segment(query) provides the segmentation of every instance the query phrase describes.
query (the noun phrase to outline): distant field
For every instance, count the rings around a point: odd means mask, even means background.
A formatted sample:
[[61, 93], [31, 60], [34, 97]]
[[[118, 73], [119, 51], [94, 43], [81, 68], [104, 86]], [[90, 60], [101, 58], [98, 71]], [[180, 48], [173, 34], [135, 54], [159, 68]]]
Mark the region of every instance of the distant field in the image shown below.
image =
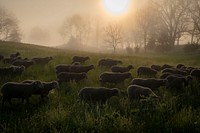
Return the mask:
[[[126, 96], [126, 89], [130, 83], [131, 79], [125, 81], [125, 83], [115, 85], [106, 84], [106, 87], [117, 87], [122, 91], [120, 97], [113, 97], [104, 105], [97, 104], [93, 105], [85, 104], [81, 102], [78, 96], [78, 92], [82, 87], [91, 86], [100, 86], [99, 79], [99, 74], [110, 69], [96, 67], [100, 58], [111, 58], [121, 60], [124, 66], [131, 64], [135, 67], [131, 72], [134, 78], [136, 76], [136, 69], [140, 66], [149, 66], [153, 64], [169, 64], [174, 66], [179, 63], [185, 64], [187, 66], [200, 67], [200, 54], [194, 54], [174, 53], [162, 55], [160, 54], [136, 54], [132, 55], [112, 54], [103, 54], [84, 52], [64, 50], [27, 44], [7, 42], [0, 42], [0, 55], [8, 56], [12, 53], [19, 52], [21, 53], [21, 57], [26, 58], [52, 56], [53, 60], [46, 66], [34, 65], [29, 68], [20, 76], [12, 77], [5, 75], [4, 77], [0, 77], [0, 86], [9, 81], [20, 82], [27, 79], [38, 79], [44, 81], [49, 81], [56, 80], [55, 66], [59, 64], [71, 64], [71, 59], [74, 55], [89, 56], [91, 59], [84, 64], [87, 65], [91, 64], [95, 65], [95, 69], [88, 72], [88, 79], [84, 80], [77, 84], [73, 82], [66, 84], [67, 83], [60, 84], [60, 91], [54, 90], [49, 93], [50, 101], [46, 103], [41, 103], [39, 96], [32, 96], [30, 99], [30, 104], [22, 103], [18, 100], [13, 100], [13, 105], [6, 104], [6, 105], [3, 109], [0, 103], [0, 133], [12, 132], [26, 133], [33, 132], [43, 133], [50, 132], [54, 133], [57, 132], [135, 132], [200, 132], [200, 102], [199, 98], [200, 94], [200, 86], [199, 82], [195, 81], [181, 92], [177, 93], [171, 92], [161, 87], [158, 91], [154, 92], [162, 98], [158, 103], [150, 99], [138, 101], [130, 105]], [[0, 67], [9, 66], [0, 61]]]

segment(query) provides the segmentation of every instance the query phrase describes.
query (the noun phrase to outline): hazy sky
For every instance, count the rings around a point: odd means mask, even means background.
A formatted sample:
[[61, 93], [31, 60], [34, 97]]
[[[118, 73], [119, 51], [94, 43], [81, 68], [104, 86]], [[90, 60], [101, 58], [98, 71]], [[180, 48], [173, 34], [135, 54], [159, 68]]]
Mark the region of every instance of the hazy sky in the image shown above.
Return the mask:
[[[24, 36], [22, 41], [25, 42], [31, 42], [28, 37], [30, 33], [33, 28], [38, 27], [45, 31], [49, 32], [51, 40], [48, 44], [52, 45], [56, 45], [62, 43], [62, 40], [58, 32], [58, 30], [61, 25], [66, 17], [77, 13], [93, 15], [98, 15], [103, 12], [104, 9], [102, 4], [102, 0], [0, 0], [0, 5], [5, 8], [9, 11], [15, 14], [15, 15], [18, 19], [20, 23], [21, 30]], [[130, 0], [133, 1], [135, 0]]]

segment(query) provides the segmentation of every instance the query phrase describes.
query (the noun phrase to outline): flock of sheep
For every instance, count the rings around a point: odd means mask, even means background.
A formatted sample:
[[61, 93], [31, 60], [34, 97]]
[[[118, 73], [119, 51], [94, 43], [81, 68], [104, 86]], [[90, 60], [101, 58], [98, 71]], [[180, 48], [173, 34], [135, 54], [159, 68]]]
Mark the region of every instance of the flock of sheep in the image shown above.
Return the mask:
[[[200, 68], [188, 67], [182, 64], [178, 64], [177, 66], [173, 66], [165, 64], [161, 66], [159, 65], [152, 65], [149, 67], [142, 66], [137, 68], [137, 78], [133, 78], [131, 73], [129, 71], [134, 68], [131, 64], [126, 67], [117, 65], [122, 64], [122, 61], [107, 58], [109, 59], [100, 59], [98, 62], [98, 67], [106, 67], [110, 69], [110, 72], [102, 72], [99, 77], [99, 81], [102, 87], [107, 83], [117, 84], [125, 81], [126, 79], [131, 78], [132, 80], [130, 84], [127, 88], [127, 95], [130, 101], [133, 100], [151, 96], [155, 98], [160, 98], [153, 92], [162, 86], [163, 86], [170, 90], [171, 89], [175, 89], [180, 90], [185, 87], [195, 78], [200, 78]], [[60, 64], [55, 67], [55, 71], [57, 76], [57, 81], [45, 82], [34, 80], [27, 80], [20, 83], [12, 82], [8, 82], [4, 84], [1, 88], [1, 93], [3, 94], [3, 98], [2, 105], [7, 100], [10, 104], [12, 98], [19, 98], [28, 102], [31, 95], [40, 95], [42, 99], [47, 98], [49, 91], [55, 88], [59, 88], [59, 85], [64, 82], [68, 82], [73, 81], [78, 82], [84, 79], [87, 79], [87, 73], [91, 70], [95, 68], [94, 65], [82, 65], [85, 61], [90, 60], [90, 57], [73, 56], [71, 64]], [[34, 58], [30, 60], [26, 58], [24, 60], [19, 56], [20, 52], [15, 54], [11, 54], [9, 58], [5, 58], [0, 55], [0, 59], [5, 63], [9, 63], [12, 65], [9, 67], [4, 67], [0, 68], [0, 76], [11, 75], [17, 75], [22, 74], [25, 69], [31, 65], [38, 64], [44, 65], [53, 59], [52, 57], [38, 58]], [[79, 92], [80, 99], [84, 101], [92, 101], [105, 103], [107, 100], [113, 96], [119, 96], [121, 91], [117, 88], [95, 87], [83, 87]], [[155, 77], [160, 70], [161, 72], [160, 79]], [[147, 78], [139, 78], [142, 76], [149, 77]]]

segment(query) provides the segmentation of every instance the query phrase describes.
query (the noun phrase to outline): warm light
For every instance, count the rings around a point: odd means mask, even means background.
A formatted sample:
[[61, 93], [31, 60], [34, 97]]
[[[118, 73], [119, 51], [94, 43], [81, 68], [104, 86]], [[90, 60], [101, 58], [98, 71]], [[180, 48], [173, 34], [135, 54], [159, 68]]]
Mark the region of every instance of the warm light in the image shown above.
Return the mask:
[[107, 11], [113, 15], [120, 15], [128, 10], [128, 5], [129, 7], [130, 0], [104, 0], [104, 5]]

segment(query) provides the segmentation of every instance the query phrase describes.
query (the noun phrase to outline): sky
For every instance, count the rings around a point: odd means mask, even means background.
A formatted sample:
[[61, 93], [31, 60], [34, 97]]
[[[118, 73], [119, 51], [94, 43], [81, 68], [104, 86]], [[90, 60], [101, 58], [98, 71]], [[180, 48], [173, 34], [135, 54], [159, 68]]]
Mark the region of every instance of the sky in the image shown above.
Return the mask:
[[[0, 0], [0, 6], [4, 7], [5, 8], [10, 12], [11, 12], [16, 16], [19, 21], [20, 26], [23, 36], [22, 42], [35, 43], [41, 43], [30, 39], [30, 35], [32, 30], [38, 28], [42, 29], [44, 32], [48, 32], [49, 36], [50, 36], [48, 41], [44, 42], [43, 41], [43, 45], [58, 45], [62, 43], [62, 39], [59, 34], [58, 32], [59, 28], [62, 24], [68, 15], [69, 16], [70, 16], [74, 14], [88, 14], [93, 16], [102, 14], [105, 10], [102, 3], [102, 0]], [[145, 0], [130, 0], [133, 1], [140, 1], [140, 3]]]

